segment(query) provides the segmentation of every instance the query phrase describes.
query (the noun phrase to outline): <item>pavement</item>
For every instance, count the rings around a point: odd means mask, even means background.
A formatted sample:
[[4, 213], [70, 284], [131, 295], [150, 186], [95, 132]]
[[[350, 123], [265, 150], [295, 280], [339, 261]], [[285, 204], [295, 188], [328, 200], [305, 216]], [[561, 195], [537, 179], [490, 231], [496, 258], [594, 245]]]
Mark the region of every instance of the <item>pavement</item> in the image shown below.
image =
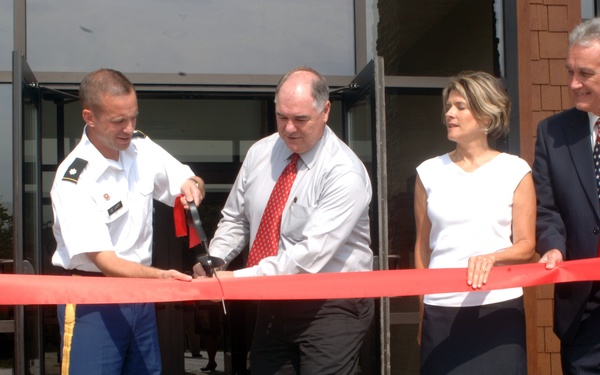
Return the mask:
[[[208, 360], [206, 352], [201, 353], [202, 357], [199, 358], [195, 357], [192, 358], [190, 351], [184, 354], [185, 368], [185, 375], [202, 375], [206, 374], [219, 375], [229, 375], [224, 370], [224, 352], [218, 351], [215, 360], [217, 364], [215, 371], [209, 371], [205, 372], [200, 369], [208, 365]], [[46, 370], [45, 375], [60, 375], [60, 366], [57, 360], [56, 353], [46, 353]], [[13, 375], [13, 368], [0, 368], [0, 375]], [[32, 374], [36, 374], [40, 373], [38, 368], [39, 364], [39, 361], [34, 361], [31, 371]]]
[[224, 375], [228, 375], [224, 370], [224, 356], [222, 351], [218, 351], [215, 360], [217, 362], [217, 366], [214, 371], [210, 371], [204, 372], [200, 369], [208, 365], [208, 360], [206, 352], [201, 352], [202, 357], [198, 358], [194, 357], [192, 358], [190, 353], [186, 352], [184, 356], [185, 360], [185, 375], [199, 375], [203, 374]]

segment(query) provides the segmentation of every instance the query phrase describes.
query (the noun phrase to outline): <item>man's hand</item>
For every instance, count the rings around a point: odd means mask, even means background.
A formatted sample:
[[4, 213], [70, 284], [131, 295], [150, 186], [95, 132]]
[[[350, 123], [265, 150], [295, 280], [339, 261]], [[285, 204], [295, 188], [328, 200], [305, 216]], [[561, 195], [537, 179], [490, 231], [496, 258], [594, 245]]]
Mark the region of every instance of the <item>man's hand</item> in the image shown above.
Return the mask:
[[188, 202], [194, 201], [197, 207], [199, 206], [205, 195], [204, 181], [198, 176], [194, 176], [183, 183], [180, 189], [182, 195], [181, 202], [184, 208], [188, 208]]
[[167, 279], [174, 279], [184, 281], [191, 281], [193, 276], [185, 274], [173, 269], [168, 269], [170, 270], [163, 270], [160, 274], [160, 278]]
[[192, 277], [173, 269], [165, 270], [150, 266], [147, 266], [124, 259], [118, 257], [115, 252], [111, 250], [96, 252], [86, 253], [87, 256], [104, 275], [112, 277], [156, 278], [168, 279], [170, 278], [185, 281], [191, 281]]
[[207, 275], [202, 265], [203, 264], [197, 263], [193, 266], [193, 276], [194, 278], [201, 277], [206, 277]]
[[542, 256], [538, 262], [541, 263], [545, 263], [548, 270], [553, 269], [556, 265], [556, 263], [563, 262], [563, 256], [560, 250], [556, 249], [553, 249], [548, 251]]
[[[193, 276], [194, 278], [201, 277], [206, 277], [207, 275], [201, 263], [196, 263], [193, 267]], [[219, 268], [215, 268], [216, 277], [221, 278], [234, 277], [233, 271], [219, 271]]]
[[233, 271], [216, 271], [216, 274], [218, 278], [228, 278], [235, 277]]

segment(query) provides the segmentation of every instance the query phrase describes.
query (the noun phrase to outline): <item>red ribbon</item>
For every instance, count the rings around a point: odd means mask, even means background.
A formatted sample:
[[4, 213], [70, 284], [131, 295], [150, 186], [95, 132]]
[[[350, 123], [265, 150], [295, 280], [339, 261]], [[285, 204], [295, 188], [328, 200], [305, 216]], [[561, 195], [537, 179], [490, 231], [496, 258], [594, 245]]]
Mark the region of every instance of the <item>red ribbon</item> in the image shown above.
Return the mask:
[[[34, 305], [76, 303], [82, 304], [101, 303], [169, 302], [199, 300], [236, 300], [319, 299], [376, 297], [393, 297], [436, 293], [473, 291], [466, 283], [466, 269], [420, 269], [363, 272], [308, 274], [236, 278], [201, 278], [188, 282], [174, 280], [98, 277], [60, 276], [0, 274], [0, 305]], [[600, 280], [600, 258], [561, 262], [552, 270], [546, 270], [544, 264], [536, 263], [492, 268], [488, 282], [481, 290], [501, 289], [520, 286], [524, 287], [547, 284], [579, 281]]]
[[175, 232], [177, 237], [182, 237], [189, 236], [189, 248], [193, 248], [201, 242], [195, 229], [192, 223], [188, 221], [185, 209], [180, 198], [184, 196], [181, 194], [176, 197], [174, 204], [174, 211], [173, 209], [174, 216]]

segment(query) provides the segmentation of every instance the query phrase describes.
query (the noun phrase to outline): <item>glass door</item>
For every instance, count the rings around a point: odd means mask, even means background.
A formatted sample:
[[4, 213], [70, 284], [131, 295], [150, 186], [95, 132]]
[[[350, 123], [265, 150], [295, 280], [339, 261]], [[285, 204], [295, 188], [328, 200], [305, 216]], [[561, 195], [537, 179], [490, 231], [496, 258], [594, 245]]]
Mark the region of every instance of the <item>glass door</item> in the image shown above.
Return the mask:
[[[384, 65], [382, 57], [376, 57], [366, 65], [350, 84], [341, 91], [342, 100], [344, 136], [345, 140], [365, 164], [370, 175], [373, 187], [373, 195], [370, 212], [371, 224], [371, 247], [375, 256], [374, 269], [388, 269], [387, 210], [386, 145]], [[372, 328], [367, 334], [361, 353], [361, 370], [366, 373], [390, 374], [389, 343], [389, 298], [380, 298], [378, 302]]]
[[[13, 54], [13, 216], [13, 246], [12, 273], [39, 273], [40, 267], [41, 239], [41, 195], [39, 187], [41, 183], [41, 169], [40, 164], [41, 152], [39, 110], [40, 97], [37, 82], [22, 53], [15, 50]], [[14, 306], [14, 373], [18, 375], [25, 374], [41, 374], [44, 362], [41, 347], [41, 339], [40, 308], [36, 306]]]

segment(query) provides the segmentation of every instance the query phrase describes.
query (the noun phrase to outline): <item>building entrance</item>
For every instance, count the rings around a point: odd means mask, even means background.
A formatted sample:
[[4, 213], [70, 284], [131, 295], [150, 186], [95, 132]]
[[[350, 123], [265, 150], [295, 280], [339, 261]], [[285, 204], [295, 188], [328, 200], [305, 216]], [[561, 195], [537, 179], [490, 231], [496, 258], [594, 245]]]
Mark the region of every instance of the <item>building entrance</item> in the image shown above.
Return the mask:
[[[158, 92], [138, 88], [139, 107], [138, 128], [205, 179], [207, 195], [201, 207], [204, 227], [210, 238], [220, 217], [220, 213], [247, 150], [255, 141], [275, 131], [274, 110], [272, 92], [217, 93], [179, 92]], [[192, 302], [156, 304], [165, 374], [187, 373], [186, 364], [195, 363], [204, 367], [208, 362], [207, 343], [214, 338], [223, 366], [220, 370], [230, 374], [243, 374], [247, 369], [247, 354], [252, 333], [254, 304], [250, 301], [227, 302], [227, 316], [209, 302]], [[31, 86], [39, 100], [39, 106], [28, 115], [35, 119], [30, 139], [24, 140], [26, 147], [34, 145], [39, 154], [32, 156], [39, 166], [32, 172], [39, 182], [33, 183], [39, 214], [39, 244], [34, 256], [25, 255], [26, 260], [31, 258], [34, 272], [42, 274], [59, 274], [63, 271], [50, 264], [55, 245], [52, 233], [52, 213], [49, 193], [57, 166], [80, 140], [84, 126], [76, 90], [72, 88], [50, 88], [38, 84]], [[354, 148], [370, 170], [372, 178], [376, 180], [377, 150], [371, 143], [378, 137], [369, 111], [375, 107], [370, 95], [370, 86], [361, 81], [332, 92], [333, 105], [329, 125], [334, 131]], [[24, 341], [33, 341], [33, 353], [22, 366], [40, 374], [58, 374], [60, 338], [58, 334], [55, 305], [23, 310], [23, 321], [30, 321], [27, 331], [22, 333]], [[172, 208], [157, 203], [155, 209], [154, 265], [161, 268], [173, 268], [191, 272], [195, 253], [180, 239], [174, 236]], [[379, 372], [379, 322], [375, 321], [367, 342], [364, 366]], [[374, 244], [379, 244], [378, 231], [378, 206], [371, 213]], [[15, 348], [15, 358], [25, 358], [24, 349]], [[243, 258], [239, 257], [239, 264], [232, 264], [230, 268], [243, 267]], [[365, 76], [372, 79], [374, 71], [372, 66]], [[38, 337], [30, 336], [35, 331]]]

